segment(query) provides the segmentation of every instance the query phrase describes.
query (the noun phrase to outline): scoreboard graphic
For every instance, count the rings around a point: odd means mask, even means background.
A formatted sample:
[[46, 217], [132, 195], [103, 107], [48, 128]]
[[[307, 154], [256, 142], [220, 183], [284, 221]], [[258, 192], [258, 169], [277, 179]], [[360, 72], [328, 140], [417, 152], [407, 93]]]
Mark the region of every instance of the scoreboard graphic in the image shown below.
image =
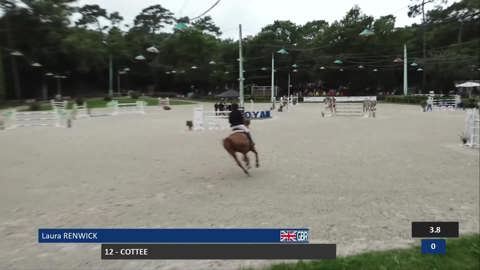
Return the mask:
[[283, 230], [281, 231], [280, 232], [280, 242], [285, 243], [308, 243], [309, 230]]
[[163, 229], [126, 229], [122, 228], [114, 229], [38, 229], [38, 240], [40, 244], [59, 243], [101, 243], [101, 258], [106, 260], [129, 259], [217, 259], [225, 260], [238, 259], [336, 259], [336, 244], [309, 244], [309, 229], [303, 228], [282, 228], [278, 229], [260, 228], [246, 229], [242, 228], [226, 229], [208, 229], [204, 228], [188, 229], [181, 228]]
[[428, 221], [426, 222], [412, 222], [412, 238], [425, 238], [421, 240], [421, 250], [422, 254], [433, 254], [446, 255], [446, 239], [438, 239], [441, 238], [459, 238], [459, 222], [442, 222]]

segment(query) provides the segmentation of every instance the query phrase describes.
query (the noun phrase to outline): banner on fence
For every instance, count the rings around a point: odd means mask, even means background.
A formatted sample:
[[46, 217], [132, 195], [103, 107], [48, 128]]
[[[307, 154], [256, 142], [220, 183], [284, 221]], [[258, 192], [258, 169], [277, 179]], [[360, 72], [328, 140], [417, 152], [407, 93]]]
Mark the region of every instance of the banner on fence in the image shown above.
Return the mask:
[[267, 119], [272, 117], [271, 112], [271, 111], [266, 110], [268, 111], [250, 111], [244, 112], [244, 117], [248, 119]]

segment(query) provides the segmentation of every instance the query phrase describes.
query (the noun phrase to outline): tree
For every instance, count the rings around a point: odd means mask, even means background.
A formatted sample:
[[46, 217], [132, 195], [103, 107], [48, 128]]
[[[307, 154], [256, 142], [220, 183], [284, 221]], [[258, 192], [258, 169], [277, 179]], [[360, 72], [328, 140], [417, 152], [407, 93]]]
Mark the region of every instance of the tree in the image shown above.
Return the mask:
[[395, 17], [392, 15], [386, 15], [388, 16], [383, 16], [376, 20], [375, 20], [374, 24], [375, 34], [384, 36], [388, 35], [394, 31], [395, 25]]
[[273, 24], [266, 26], [261, 30], [261, 34], [264, 33], [270, 33], [274, 35], [275, 40], [281, 41], [287, 44], [292, 44], [297, 42], [300, 36], [299, 27], [299, 26], [290, 21], [280, 21], [276, 20]]
[[27, 6], [34, 16], [38, 17], [43, 23], [49, 23], [66, 26], [70, 23], [69, 18], [72, 13], [75, 9], [70, 5], [76, 2], [76, 0], [21, 0]]
[[173, 13], [168, 10], [160, 5], [153, 5], [142, 10], [140, 14], [135, 17], [134, 22], [134, 26], [150, 34], [156, 34], [167, 25], [171, 25], [174, 21]]
[[120, 24], [124, 19], [118, 12], [114, 12], [109, 15], [109, 19], [111, 23], [112, 27], [118, 27]]
[[193, 22], [192, 25], [195, 29], [199, 30], [199, 31], [213, 34], [219, 37], [222, 33], [219, 27], [215, 25], [215, 24], [210, 16], [206, 16], [204, 17], [199, 19]]
[[[188, 91], [192, 85], [201, 90], [221, 89], [227, 84], [236, 88], [238, 81], [238, 43], [232, 40], [219, 39], [220, 30], [208, 16], [191, 22], [188, 17], [174, 19], [172, 13], [159, 5], [148, 7], [137, 16], [133, 26], [124, 28], [121, 15], [117, 12], [109, 14], [99, 5], [90, 5], [75, 7], [73, 0], [25, 0], [26, 5], [16, 5], [14, 0], [0, 0], [0, 6], [4, 12], [0, 18], [0, 29], [4, 29], [4, 34], [0, 34], [0, 46], [8, 49], [3, 51], [4, 60], [15, 61], [17, 68], [5, 61], [5, 81], [9, 97], [36, 97], [35, 92], [41, 83], [41, 73], [50, 72], [69, 75], [67, 94], [82, 94], [85, 89], [97, 90], [103, 94], [107, 81], [106, 71], [110, 54], [118, 67], [130, 66], [131, 70], [128, 76], [132, 88], [141, 88], [155, 82], [158, 90]], [[374, 19], [355, 6], [342, 17], [330, 24], [321, 20], [308, 22], [301, 26], [289, 21], [275, 21], [264, 27], [260, 33], [244, 38], [246, 83], [270, 84], [271, 55], [282, 48], [288, 49], [288, 55], [275, 55], [276, 76], [278, 85], [285, 89], [288, 72], [292, 72], [296, 63], [297, 72], [291, 74], [296, 89], [323, 88], [345, 86], [350, 94], [375, 93], [377, 86], [388, 91], [402, 87], [402, 65], [391, 62], [403, 54], [402, 44], [406, 43], [409, 51], [409, 60], [417, 62], [425, 70], [429, 71], [425, 81], [432, 90], [451, 90], [454, 81], [478, 77], [479, 55], [478, 51], [480, 6], [479, 0], [461, 0], [449, 5], [441, 5], [425, 13], [426, 27], [417, 24], [395, 28], [395, 16], [387, 15]], [[421, 83], [422, 74], [409, 66], [411, 87], [418, 87]], [[165, 27], [174, 22], [191, 23], [192, 27], [171, 32], [164, 31]], [[20, 78], [30, 78], [21, 81], [24, 93], [16, 90], [16, 71]], [[426, 58], [422, 57], [422, 36], [425, 29], [425, 40], [429, 45], [426, 49]], [[9, 57], [10, 48], [21, 51], [25, 57]], [[367, 37], [358, 35], [366, 28], [374, 30], [375, 35]], [[73, 11], [80, 15], [74, 26], [69, 21]], [[153, 45], [159, 50], [159, 54], [150, 54], [144, 50]], [[134, 57], [140, 54], [146, 55], [147, 61], [135, 61]], [[31, 68], [32, 61], [41, 63], [44, 68]], [[418, 4], [431, 3], [427, 1], [411, 1]], [[334, 64], [337, 59], [343, 60], [343, 64]], [[216, 61], [215, 65], [208, 64], [212, 60]]]
[[[15, 41], [13, 37], [11, 25], [10, 20], [10, 16], [14, 16], [17, 9], [16, 4], [14, 0], [2, 0], [0, 3], [0, 7], [5, 11], [5, 15], [3, 16], [6, 33], [6, 43], [9, 48], [15, 48]], [[14, 86], [15, 97], [19, 100], [22, 96], [22, 91], [20, 83], [19, 74], [17, 64], [15, 57], [10, 57], [10, 61], [11, 63]], [[2, 89], [0, 94], [2, 98], [7, 95], [7, 91], [3, 81], [4, 75], [3, 64], [0, 72], [2, 73], [1, 77], [2, 81], [0, 82]], [[4, 61], [1, 57], [0, 61]]]
[[77, 26], [83, 27], [87, 27], [90, 25], [94, 24], [99, 32], [101, 32], [106, 29], [106, 27], [101, 25], [100, 21], [100, 17], [101, 18], [107, 19], [108, 17], [106, 10], [97, 5], [84, 5], [84, 6], [78, 9], [78, 13], [80, 13], [81, 17], [76, 23]]
[[329, 26], [328, 22], [327, 22], [323, 20], [314, 20], [316, 21], [311, 21], [306, 23], [305, 25], [301, 26], [300, 31], [302, 36], [304, 40], [310, 41], [315, 39], [324, 34], [325, 32]]
[[[426, 57], [427, 44], [426, 35], [425, 5], [430, 3], [434, 3], [439, 1], [445, 4], [447, 0], [410, 0], [412, 4], [409, 7], [408, 17], [417, 17], [418, 15], [422, 15], [422, 33], [423, 35], [422, 40], [423, 38], [422, 51], [423, 59], [427, 58]], [[422, 88], [424, 88], [427, 86], [425, 84], [427, 71], [424, 69], [423, 73], [422, 71], [423, 76], [422, 83]]]

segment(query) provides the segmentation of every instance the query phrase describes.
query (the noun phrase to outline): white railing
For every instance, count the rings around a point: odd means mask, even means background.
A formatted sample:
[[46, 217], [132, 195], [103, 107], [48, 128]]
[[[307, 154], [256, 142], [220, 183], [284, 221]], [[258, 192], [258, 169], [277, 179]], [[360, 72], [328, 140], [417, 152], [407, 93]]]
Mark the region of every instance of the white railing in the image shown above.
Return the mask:
[[[359, 102], [368, 100], [369, 101], [377, 101], [377, 97], [375, 96], [336, 96], [334, 97], [337, 103], [338, 102]], [[321, 97], [304, 97], [303, 100], [304, 103], [323, 103], [327, 97], [323, 96]]]
[[107, 107], [113, 108], [112, 115], [127, 114], [145, 114], [146, 101], [137, 101], [133, 103], [121, 103], [117, 100], [113, 100], [107, 104]]
[[3, 126], [4, 129], [12, 129], [26, 127], [59, 127], [64, 128], [71, 127], [71, 119], [69, 114], [66, 110], [39, 111], [19, 112], [15, 110], [4, 111], [3, 116], [4, 121]]

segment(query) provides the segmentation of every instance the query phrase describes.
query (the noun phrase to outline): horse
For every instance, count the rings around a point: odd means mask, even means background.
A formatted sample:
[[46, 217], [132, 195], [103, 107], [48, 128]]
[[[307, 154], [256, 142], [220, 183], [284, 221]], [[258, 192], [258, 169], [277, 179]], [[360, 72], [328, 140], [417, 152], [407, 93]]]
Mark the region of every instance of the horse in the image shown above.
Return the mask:
[[[248, 169], [250, 169], [250, 161], [248, 157], [247, 153], [251, 151], [255, 154], [256, 162], [256, 168], [260, 167], [258, 153], [255, 148], [255, 146], [251, 144], [247, 136], [244, 132], [234, 132], [223, 140], [223, 145], [225, 149], [234, 159], [237, 164], [243, 171], [247, 176], [250, 176]], [[245, 163], [246, 167], [244, 167], [237, 157], [236, 153], [240, 153], [243, 154], [243, 160]], [[246, 119], [244, 124], [249, 128], [250, 120]]]

